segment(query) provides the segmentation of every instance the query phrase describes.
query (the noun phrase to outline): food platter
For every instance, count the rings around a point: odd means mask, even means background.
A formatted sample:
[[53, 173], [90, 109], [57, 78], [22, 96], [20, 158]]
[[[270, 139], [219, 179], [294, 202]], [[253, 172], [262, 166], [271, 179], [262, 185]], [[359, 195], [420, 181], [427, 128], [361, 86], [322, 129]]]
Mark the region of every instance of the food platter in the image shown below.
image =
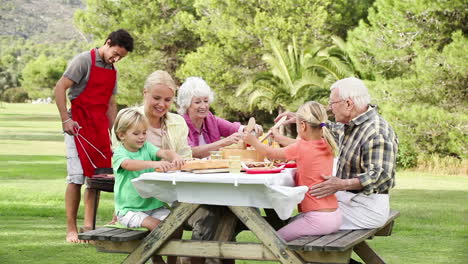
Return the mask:
[[283, 167], [268, 167], [262, 168], [264, 167], [260, 167], [256, 168], [249, 168], [244, 171], [248, 174], [264, 174], [279, 173], [285, 168]]

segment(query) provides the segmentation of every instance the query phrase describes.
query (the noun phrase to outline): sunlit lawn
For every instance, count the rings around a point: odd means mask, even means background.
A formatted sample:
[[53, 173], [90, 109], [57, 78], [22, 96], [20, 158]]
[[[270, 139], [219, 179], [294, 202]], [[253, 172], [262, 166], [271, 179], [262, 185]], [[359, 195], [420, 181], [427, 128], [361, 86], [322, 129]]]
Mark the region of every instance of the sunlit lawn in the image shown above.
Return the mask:
[[[120, 263], [127, 255], [120, 254], [98, 253], [92, 245], [65, 244], [65, 228], [64, 197], [66, 169], [60, 123], [54, 105], [4, 104], [0, 112], [0, 263]], [[387, 262], [396, 264], [405, 263], [468, 263], [468, 231], [466, 227], [467, 218], [468, 176], [454, 176], [405, 171], [397, 174], [397, 188], [392, 192], [391, 199], [392, 207], [401, 212], [391, 237], [377, 237], [369, 242], [373, 247]], [[111, 218], [113, 207], [112, 195], [103, 192], [97, 221], [100, 226]], [[238, 240], [243, 241], [251, 241], [255, 239], [249, 232], [242, 232]], [[81, 207], [79, 214], [79, 223], [82, 222], [83, 211]], [[239, 261], [236, 263], [263, 263], [250, 261]]]

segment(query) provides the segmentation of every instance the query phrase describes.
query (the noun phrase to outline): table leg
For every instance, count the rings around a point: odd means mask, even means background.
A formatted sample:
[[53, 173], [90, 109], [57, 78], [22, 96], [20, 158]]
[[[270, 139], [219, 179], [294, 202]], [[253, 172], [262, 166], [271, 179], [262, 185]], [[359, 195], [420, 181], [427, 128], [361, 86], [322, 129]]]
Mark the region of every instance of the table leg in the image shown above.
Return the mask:
[[94, 201], [93, 216], [92, 215], [93, 219], [92, 230], [95, 230], [96, 228], [96, 224], [97, 212], [99, 204], [100, 196], [100, 190], [95, 189]]
[[185, 221], [198, 209], [200, 205], [198, 204], [180, 203], [173, 211], [164, 221], [147, 236], [145, 238], [139, 246], [125, 259], [123, 263], [130, 264], [135, 264], [139, 263], [143, 264], [156, 253], [178, 228], [182, 226]]
[[281, 220], [274, 209], [264, 209], [266, 216], [265, 218], [268, 223], [276, 230], [278, 230], [287, 224], [287, 221], [283, 220]]
[[353, 249], [360, 258], [367, 264], [385, 264], [385, 261], [371, 248], [370, 247], [366, 241], [364, 241], [360, 243], [356, 245], [355, 245]]
[[233, 212], [265, 246], [269, 248], [269, 249], [281, 263], [286, 264], [300, 264], [304, 262], [296, 253], [289, 249], [282, 239], [278, 236], [276, 232], [268, 223], [259, 213], [256, 209], [250, 207], [230, 206], [229, 207]]
[[[221, 217], [220, 221], [217, 228], [214, 239], [216, 241], [231, 241], [233, 238], [238, 220], [238, 219], [231, 211], [228, 207], [223, 207], [225, 210]], [[235, 263], [235, 260], [229, 259], [223, 259], [220, 261], [224, 264], [228, 264]]]

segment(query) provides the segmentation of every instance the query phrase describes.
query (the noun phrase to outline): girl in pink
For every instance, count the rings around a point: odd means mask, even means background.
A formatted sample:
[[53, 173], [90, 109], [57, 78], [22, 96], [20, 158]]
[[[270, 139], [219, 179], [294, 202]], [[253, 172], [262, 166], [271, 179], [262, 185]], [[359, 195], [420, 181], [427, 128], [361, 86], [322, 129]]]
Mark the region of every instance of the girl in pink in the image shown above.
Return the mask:
[[[327, 117], [325, 108], [320, 104], [316, 102], [310, 101], [301, 106], [297, 112], [296, 128], [298, 133], [298, 140], [294, 143], [284, 148], [276, 149], [263, 144], [257, 140], [255, 136], [251, 135], [244, 135], [245, 142], [251, 145], [258, 151], [265, 155], [269, 158], [275, 160], [292, 160], [296, 161], [297, 167], [297, 172], [295, 182], [297, 187], [304, 185], [309, 187], [324, 181], [323, 175], [332, 175], [334, 154], [336, 153], [337, 147], [331, 134], [326, 127]], [[304, 200], [299, 205], [299, 213], [289, 224], [278, 230], [278, 234], [286, 241], [290, 241], [302, 236], [313, 235], [326, 235], [337, 231], [341, 224], [342, 218], [335, 195], [330, 195], [326, 197], [318, 199], [306, 193]]]

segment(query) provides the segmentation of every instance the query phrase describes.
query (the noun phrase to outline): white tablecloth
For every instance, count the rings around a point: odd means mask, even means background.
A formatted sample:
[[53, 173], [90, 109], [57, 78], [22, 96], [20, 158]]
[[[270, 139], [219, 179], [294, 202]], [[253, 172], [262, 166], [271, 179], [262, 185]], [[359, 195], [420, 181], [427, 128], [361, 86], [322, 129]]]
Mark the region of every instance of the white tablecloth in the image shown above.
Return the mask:
[[293, 175], [296, 169], [285, 169], [283, 172], [274, 174], [217, 173], [209, 174], [196, 174], [185, 172], [161, 173], [155, 172], [143, 174], [132, 181], [139, 194], [144, 198], [155, 197], [170, 204], [175, 201], [191, 203], [204, 204], [236, 206], [248, 206], [262, 208], [273, 208], [281, 219], [286, 219], [290, 217], [297, 204], [302, 201], [308, 188], [305, 186], [294, 187]]

